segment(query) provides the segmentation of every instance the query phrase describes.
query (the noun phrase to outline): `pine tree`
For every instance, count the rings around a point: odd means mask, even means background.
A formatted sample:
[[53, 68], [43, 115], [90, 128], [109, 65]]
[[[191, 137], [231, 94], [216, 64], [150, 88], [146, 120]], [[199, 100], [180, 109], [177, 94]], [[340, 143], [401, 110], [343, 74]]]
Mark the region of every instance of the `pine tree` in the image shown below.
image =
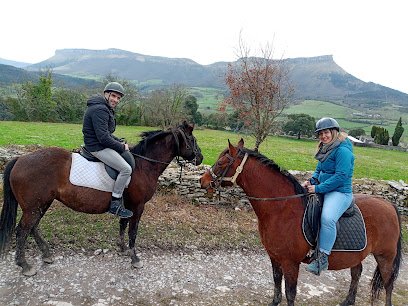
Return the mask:
[[393, 146], [398, 146], [400, 139], [404, 131], [404, 128], [402, 126], [402, 118], [400, 117], [398, 122], [397, 123], [394, 133], [392, 137], [392, 142]]

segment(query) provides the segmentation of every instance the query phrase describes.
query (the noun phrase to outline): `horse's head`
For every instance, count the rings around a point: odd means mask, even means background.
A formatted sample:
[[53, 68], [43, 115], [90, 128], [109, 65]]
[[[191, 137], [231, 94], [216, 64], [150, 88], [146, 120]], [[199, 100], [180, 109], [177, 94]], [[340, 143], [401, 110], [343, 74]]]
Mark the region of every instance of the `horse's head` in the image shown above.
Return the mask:
[[185, 121], [174, 130], [173, 129], [173, 133], [177, 142], [178, 151], [177, 154], [184, 159], [191, 162], [196, 165], [202, 164], [203, 156], [201, 150], [193, 134], [194, 125], [189, 124]]
[[241, 139], [236, 147], [231, 144], [228, 139], [228, 146], [219, 156], [216, 162], [210, 169], [206, 171], [200, 179], [201, 187], [206, 189], [210, 193], [214, 192], [214, 190], [220, 186], [231, 186], [235, 184], [235, 181], [239, 174], [242, 170], [243, 163], [245, 163], [246, 158], [241, 149], [243, 148], [244, 142], [242, 138]]

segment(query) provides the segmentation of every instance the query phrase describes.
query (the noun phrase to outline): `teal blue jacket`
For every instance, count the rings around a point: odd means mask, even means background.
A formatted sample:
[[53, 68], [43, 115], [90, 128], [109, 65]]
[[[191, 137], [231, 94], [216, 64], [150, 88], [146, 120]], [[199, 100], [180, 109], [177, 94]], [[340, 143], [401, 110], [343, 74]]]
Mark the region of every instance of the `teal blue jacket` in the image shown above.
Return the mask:
[[324, 194], [332, 191], [336, 191], [344, 193], [352, 193], [352, 178], [354, 167], [354, 158], [352, 142], [347, 138], [346, 140], [340, 143], [340, 145], [331, 152], [327, 159], [322, 162], [318, 162], [316, 169], [312, 176], [314, 178], [319, 180], [319, 184], [315, 186], [315, 192]]

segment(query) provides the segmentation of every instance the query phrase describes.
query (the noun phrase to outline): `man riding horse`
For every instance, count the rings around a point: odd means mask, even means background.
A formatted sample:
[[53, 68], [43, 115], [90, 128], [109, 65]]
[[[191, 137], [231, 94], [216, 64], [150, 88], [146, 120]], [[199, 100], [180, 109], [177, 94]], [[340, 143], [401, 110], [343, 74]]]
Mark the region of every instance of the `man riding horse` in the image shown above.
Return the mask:
[[105, 86], [103, 95], [95, 95], [90, 97], [87, 102], [87, 109], [84, 115], [83, 122], [83, 134], [85, 149], [105, 164], [118, 171], [119, 173], [113, 187], [112, 198], [110, 205], [109, 212], [123, 218], [130, 218], [134, 214], [129, 210], [124, 208], [123, 203], [123, 192], [132, 172], [132, 168], [121, 155], [124, 152], [129, 150], [128, 144], [114, 135], [113, 134], [116, 128], [115, 114], [114, 110], [125, 93], [123, 86], [117, 82], [110, 82]]

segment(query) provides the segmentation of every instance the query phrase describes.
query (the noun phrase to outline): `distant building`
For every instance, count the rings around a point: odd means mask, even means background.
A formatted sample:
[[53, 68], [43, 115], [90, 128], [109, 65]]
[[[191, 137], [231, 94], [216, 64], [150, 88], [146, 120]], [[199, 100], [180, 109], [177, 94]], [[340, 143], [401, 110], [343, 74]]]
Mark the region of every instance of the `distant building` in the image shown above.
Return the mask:
[[352, 143], [362, 143], [364, 142], [352, 136], [348, 135], [347, 137], [351, 140]]
[[374, 139], [372, 137], [365, 135], [363, 135], [359, 137], [361, 142], [364, 143], [368, 143], [366, 144], [373, 143], [374, 143]]

